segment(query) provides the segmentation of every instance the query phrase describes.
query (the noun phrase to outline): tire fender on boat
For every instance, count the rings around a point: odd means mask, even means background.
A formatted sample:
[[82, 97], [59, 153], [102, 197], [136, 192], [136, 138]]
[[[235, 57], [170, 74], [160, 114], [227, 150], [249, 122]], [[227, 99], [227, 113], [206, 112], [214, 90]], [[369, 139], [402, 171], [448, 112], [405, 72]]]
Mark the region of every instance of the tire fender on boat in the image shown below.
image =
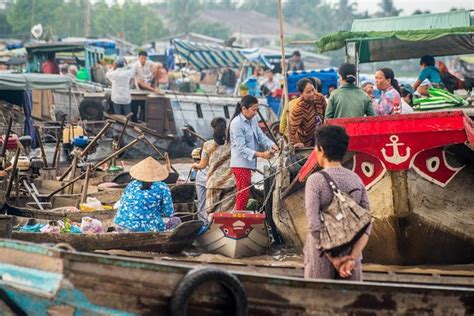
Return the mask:
[[231, 294], [235, 304], [235, 310], [234, 315], [239, 316], [243, 316], [247, 315], [247, 299], [246, 294], [242, 285], [238, 278], [231, 274], [223, 270], [206, 266], [205, 268], [196, 268], [188, 272], [174, 290], [169, 306], [170, 314], [173, 316], [183, 316], [187, 315], [188, 302], [197, 288], [203, 284], [210, 282], [217, 282], [227, 290]]

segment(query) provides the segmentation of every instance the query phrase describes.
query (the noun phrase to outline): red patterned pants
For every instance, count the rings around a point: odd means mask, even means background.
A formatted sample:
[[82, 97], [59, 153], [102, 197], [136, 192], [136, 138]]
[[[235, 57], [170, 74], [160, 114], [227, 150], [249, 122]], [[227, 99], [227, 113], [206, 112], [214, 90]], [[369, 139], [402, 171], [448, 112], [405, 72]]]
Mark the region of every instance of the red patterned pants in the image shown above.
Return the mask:
[[247, 209], [247, 204], [250, 197], [251, 173], [251, 169], [243, 168], [231, 168], [233, 173], [236, 180], [237, 191], [236, 199], [236, 203], [234, 209], [238, 211]]

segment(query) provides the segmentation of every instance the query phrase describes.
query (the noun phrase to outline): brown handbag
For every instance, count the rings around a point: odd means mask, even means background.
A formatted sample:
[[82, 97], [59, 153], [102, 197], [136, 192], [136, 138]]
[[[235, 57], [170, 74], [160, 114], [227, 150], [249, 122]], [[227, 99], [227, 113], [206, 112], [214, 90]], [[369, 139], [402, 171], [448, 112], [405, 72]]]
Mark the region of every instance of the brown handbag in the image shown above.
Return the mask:
[[329, 175], [325, 172], [321, 171], [333, 194], [333, 198], [328, 208], [320, 212], [321, 227], [320, 234], [320, 245], [323, 251], [329, 252], [333, 256], [337, 256], [350, 247], [364, 234], [371, 221], [371, 215], [370, 210], [364, 208], [359, 205], [347, 194], [340, 191], [335, 183]]

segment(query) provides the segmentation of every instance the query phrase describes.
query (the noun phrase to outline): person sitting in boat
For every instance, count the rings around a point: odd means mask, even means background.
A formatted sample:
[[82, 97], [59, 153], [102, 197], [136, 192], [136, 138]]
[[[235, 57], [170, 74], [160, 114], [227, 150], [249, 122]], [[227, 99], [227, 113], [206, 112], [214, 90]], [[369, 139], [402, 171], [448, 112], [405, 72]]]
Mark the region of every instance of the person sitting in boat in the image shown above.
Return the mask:
[[395, 78], [395, 74], [391, 68], [382, 68], [376, 71], [375, 78], [377, 89], [381, 90], [381, 96], [377, 103], [376, 108], [376, 114], [380, 116], [395, 114], [401, 114], [401, 95], [400, 97], [401, 90], [397, 80]]
[[[323, 252], [319, 243], [320, 238], [321, 222], [320, 213], [327, 209], [332, 202], [333, 194], [324, 177], [321, 173], [315, 173], [308, 178], [305, 189], [305, 203], [309, 232], [306, 239], [304, 250], [304, 278], [331, 279], [345, 278], [351, 280], [362, 280], [362, 272], [361, 268], [362, 252], [368, 241], [371, 229], [370, 224], [365, 232], [353, 245], [342, 251], [341, 257], [332, 257], [327, 252]], [[316, 132], [316, 143], [315, 150], [317, 154], [318, 163], [332, 179], [340, 190], [348, 194], [358, 204], [367, 210], [370, 206], [366, 189], [362, 181], [356, 173], [343, 167], [341, 163], [343, 158], [347, 151], [349, 143], [349, 137], [343, 127], [332, 125], [325, 125], [318, 128]]]
[[[256, 169], [258, 157], [266, 159], [270, 159], [279, 148], [264, 134], [258, 124], [258, 119], [256, 116], [259, 108], [258, 99], [250, 95], [243, 97], [236, 107], [235, 112], [231, 120], [229, 131], [229, 135], [231, 148], [231, 157], [230, 166], [235, 177], [237, 189], [236, 203], [234, 209], [237, 210], [246, 210], [247, 204], [250, 197], [251, 171]], [[259, 151], [261, 146], [265, 151]]]
[[429, 80], [434, 86], [438, 88], [442, 86], [442, 80], [440, 70], [436, 67], [435, 62], [435, 57], [428, 55], [424, 55], [420, 60], [420, 66], [422, 69], [417, 79], [413, 85], [413, 89], [416, 91], [421, 84], [425, 80]]
[[193, 164], [192, 168], [200, 170], [207, 169], [207, 178], [205, 184], [205, 207], [200, 213], [200, 217], [207, 221], [207, 214], [211, 213], [231, 210], [235, 203], [235, 196], [236, 186], [234, 177], [230, 168], [230, 162], [231, 154], [230, 147], [226, 139], [226, 119], [218, 117], [211, 120], [211, 125], [213, 132], [213, 139], [204, 143], [200, 162]]
[[318, 93], [313, 81], [308, 78], [303, 78], [297, 82], [297, 88], [301, 95], [298, 102], [297, 102], [291, 107], [289, 115], [289, 141], [296, 147], [307, 147], [314, 146], [314, 134], [317, 127], [318, 126], [323, 123], [325, 113], [327, 105], [325, 97], [320, 93]]
[[179, 218], [172, 218], [171, 222], [165, 224], [164, 217], [171, 217], [174, 212], [171, 193], [167, 185], [163, 181], [169, 176], [169, 169], [151, 157], [148, 157], [137, 164], [130, 169], [130, 174], [133, 179], [127, 186], [124, 191], [120, 201], [120, 205], [115, 217], [114, 222], [119, 232], [125, 231], [134, 232], [148, 232], [146, 231], [159, 232], [173, 227], [170, 226]]
[[139, 89], [154, 92], [159, 92], [157, 85], [159, 81], [158, 65], [149, 60], [148, 59], [148, 53], [145, 51], [140, 51], [138, 55], [138, 59], [134, 65], [135, 77], [136, 84]]
[[343, 63], [338, 70], [339, 80], [341, 84], [340, 88], [333, 91], [329, 97], [328, 104], [325, 114], [325, 118], [338, 118], [353, 117], [374, 116], [375, 114], [370, 97], [363, 91], [356, 86], [357, 75], [356, 72], [356, 65], [349, 63]]
[[413, 89], [411, 85], [407, 84], [401, 84], [400, 87], [401, 87], [402, 97], [401, 102], [402, 100], [401, 111], [402, 114], [406, 114], [414, 112], [413, 108]]
[[[288, 134], [289, 130], [288, 125], [288, 115], [291, 110], [295, 104], [299, 103], [301, 100], [301, 96], [299, 96], [292, 99], [289, 101], [288, 105], [284, 106], [284, 108], [281, 114], [280, 121], [279, 129], [280, 133], [286, 137], [288, 140]], [[322, 89], [322, 85], [321, 81], [317, 78], [311, 77], [307, 77], [309, 78], [302, 78], [305, 79], [310, 79], [313, 84], [313, 85], [318, 93], [321, 93]]]

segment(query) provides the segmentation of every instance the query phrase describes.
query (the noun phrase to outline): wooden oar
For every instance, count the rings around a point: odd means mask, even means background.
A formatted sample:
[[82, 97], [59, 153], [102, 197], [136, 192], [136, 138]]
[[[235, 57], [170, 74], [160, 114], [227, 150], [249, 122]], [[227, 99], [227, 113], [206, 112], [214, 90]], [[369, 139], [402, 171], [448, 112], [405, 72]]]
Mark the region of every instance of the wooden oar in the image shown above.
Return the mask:
[[[112, 154], [108, 157], [97, 163], [91, 167], [92, 172], [93, 171], [109, 160], [127, 150], [138, 142], [141, 141], [144, 136], [140, 134], [140, 136], [122, 148], [118, 151]], [[50, 198], [59, 192], [68, 187], [79, 180], [83, 177], [84, 177], [86, 173], [84, 173], [86, 172], [82, 173], [78, 176], [70, 181], [59, 188], [55, 190], [46, 196], [48, 199]]]
[[[94, 138], [86, 147], [81, 153], [79, 158], [83, 158], [83, 157], [87, 156], [88, 152], [93, 148], [100, 138], [107, 130], [113, 123], [113, 121], [109, 120], [108, 119], [106, 123], [104, 126]], [[70, 165], [66, 170], [58, 179], [60, 181], [64, 180], [69, 173], [72, 169], [72, 165]]]

